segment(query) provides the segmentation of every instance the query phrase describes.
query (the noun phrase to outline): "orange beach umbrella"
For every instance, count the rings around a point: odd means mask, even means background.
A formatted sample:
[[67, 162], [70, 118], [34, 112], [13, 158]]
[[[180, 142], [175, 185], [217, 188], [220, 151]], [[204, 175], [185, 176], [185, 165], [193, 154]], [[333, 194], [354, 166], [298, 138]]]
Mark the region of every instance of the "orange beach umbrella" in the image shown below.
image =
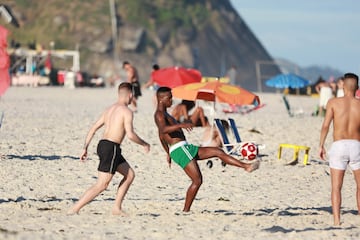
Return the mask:
[[238, 105], [256, 105], [260, 104], [260, 100], [258, 96], [242, 88], [237, 86], [216, 81], [214, 82], [191, 83], [179, 86], [172, 89], [172, 93], [174, 97], [182, 99], [195, 101], [196, 100], [203, 100], [210, 101], [219, 102]]

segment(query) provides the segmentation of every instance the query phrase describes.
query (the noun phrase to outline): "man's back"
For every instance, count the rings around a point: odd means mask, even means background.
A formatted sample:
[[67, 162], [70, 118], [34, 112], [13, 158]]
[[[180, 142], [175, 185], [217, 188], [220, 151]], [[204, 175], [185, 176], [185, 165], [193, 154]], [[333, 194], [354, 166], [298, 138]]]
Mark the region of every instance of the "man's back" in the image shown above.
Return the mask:
[[108, 108], [103, 114], [104, 120], [104, 125], [105, 129], [104, 131], [103, 138], [106, 139], [110, 140], [114, 142], [121, 143], [126, 133], [125, 129], [125, 125], [131, 117], [131, 110], [126, 106], [116, 103]]
[[333, 140], [335, 141], [343, 139], [356, 139], [360, 141], [360, 101], [353, 97], [345, 96], [346, 97], [335, 98], [329, 101], [328, 105], [329, 109], [326, 109], [333, 112], [333, 122], [334, 126], [333, 135]]

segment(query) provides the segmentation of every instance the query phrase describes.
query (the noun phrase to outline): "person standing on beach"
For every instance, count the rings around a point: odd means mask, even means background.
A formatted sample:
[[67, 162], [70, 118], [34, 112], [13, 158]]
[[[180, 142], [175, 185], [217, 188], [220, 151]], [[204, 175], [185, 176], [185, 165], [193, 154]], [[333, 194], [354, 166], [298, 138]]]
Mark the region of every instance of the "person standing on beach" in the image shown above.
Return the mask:
[[160, 87], [157, 91], [157, 102], [158, 100], [157, 108], [154, 115], [154, 119], [157, 126], [160, 141], [167, 155], [167, 161], [170, 168], [171, 166], [171, 159], [179, 165], [191, 179], [191, 184], [187, 191], [183, 211], [186, 212], [190, 211], [191, 206], [202, 183], [202, 175], [199, 167], [197, 161], [215, 157], [219, 158], [226, 163], [240, 168], [244, 168], [247, 172], [251, 172], [259, 167], [259, 161], [256, 161], [251, 164], [244, 163], [226, 154], [221, 148], [215, 147], [200, 147], [187, 143], [182, 128], [191, 131], [193, 127], [193, 123], [179, 123], [167, 112], [167, 108], [171, 107], [172, 103], [172, 98], [171, 89], [167, 87]]
[[133, 113], [128, 107], [132, 98], [132, 87], [130, 83], [124, 82], [118, 86], [118, 101], [105, 110], [104, 112], [90, 129], [86, 138], [83, 151], [80, 157], [80, 161], [85, 161], [87, 157], [87, 149], [96, 131], [102, 127], [105, 128], [102, 139], [98, 142], [97, 151], [100, 161], [98, 167], [98, 178], [96, 183], [86, 191], [83, 195], [68, 212], [68, 214], [74, 214], [79, 212], [82, 207], [94, 199], [99, 194], [107, 188], [115, 173], [117, 172], [124, 176], [119, 185], [114, 205], [112, 210], [112, 214], [117, 215], [125, 215], [122, 209], [122, 204], [124, 197], [133, 181], [135, 176], [134, 171], [122, 155], [120, 145], [126, 135], [132, 141], [143, 146], [146, 153], [150, 151], [150, 145], [139, 137], [134, 131], [133, 126]]
[[329, 153], [329, 162], [331, 177], [331, 184], [332, 188], [331, 195], [332, 208], [334, 221], [334, 225], [340, 225], [341, 190], [342, 188], [345, 171], [348, 164], [353, 172], [357, 188], [356, 194], [358, 213], [360, 216], [360, 100], [355, 98], [355, 93], [358, 88], [358, 76], [352, 73], [346, 73], [344, 76], [344, 96], [342, 97], [330, 99], [328, 103], [325, 117], [322, 126], [320, 136], [320, 144], [319, 155], [322, 160], [325, 160], [326, 153], [324, 145], [330, 126], [331, 122], [333, 122], [333, 141]]
[[234, 85], [239, 85], [236, 82], [237, 71], [235, 65], [232, 65], [230, 69], [227, 71], [226, 76], [227, 77], [229, 78], [229, 84]]
[[330, 83], [325, 81], [321, 81], [317, 83], [315, 87], [316, 92], [319, 94], [319, 116], [324, 116], [326, 112], [327, 106], [328, 101], [333, 97], [333, 91], [332, 87]]
[[127, 73], [127, 82], [129, 82], [132, 86], [133, 96], [131, 104], [134, 112], [137, 112], [137, 101], [138, 97], [142, 95], [141, 90], [141, 88], [139, 80], [139, 76], [136, 68], [129, 63], [128, 61], [124, 61], [123, 64], [123, 68]]
[[[145, 89], [151, 87], [152, 87], [155, 93], [159, 86], [155, 81], [153, 78], [153, 74], [157, 71], [160, 70], [160, 66], [158, 64], [154, 64], [152, 67], [152, 72], [151, 72], [149, 80], [141, 87]], [[154, 104], [155, 108], [157, 103], [156, 96], [154, 93], [153, 100], [153, 106]]]
[[141, 87], [144, 88], [148, 88], [152, 86], [154, 88], [155, 92], [159, 87], [156, 83], [153, 78], [153, 73], [159, 70], [160, 70], [160, 66], [158, 64], [154, 64], [152, 67], [152, 72], [151, 72], [149, 80]]

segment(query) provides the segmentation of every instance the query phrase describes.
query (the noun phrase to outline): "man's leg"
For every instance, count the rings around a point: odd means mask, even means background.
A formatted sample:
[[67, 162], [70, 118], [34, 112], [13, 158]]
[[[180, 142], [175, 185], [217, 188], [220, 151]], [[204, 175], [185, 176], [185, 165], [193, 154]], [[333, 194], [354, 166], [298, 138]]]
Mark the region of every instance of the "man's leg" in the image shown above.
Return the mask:
[[257, 169], [259, 166], [259, 161], [253, 161], [253, 163], [244, 163], [238, 160], [230, 155], [226, 154], [222, 149], [215, 147], [200, 147], [198, 153], [199, 159], [201, 160], [216, 157], [220, 158], [224, 163], [238, 167], [243, 168], [247, 171], [250, 172]]
[[332, 168], [330, 168], [331, 178], [331, 184], [332, 188], [331, 195], [332, 208], [334, 221], [334, 225], [336, 225], [336, 226], [340, 225], [340, 217], [341, 197], [341, 192], [345, 170], [341, 170]]
[[359, 216], [360, 214], [360, 169], [353, 171], [355, 180], [356, 182], [357, 189], [356, 194], [357, 205], [358, 211]]
[[123, 175], [123, 179], [121, 181], [118, 187], [117, 193], [113, 209], [112, 210], [112, 214], [117, 215], [126, 215], [122, 210], [122, 203], [125, 196], [129, 188], [135, 177], [135, 174], [133, 170], [127, 162], [124, 162], [118, 166], [117, 171], [118, 172]]
[[185, 203], [183, 211], [186, 212], [190, 211], [191, 206], [194, 199], [202, 183], [202, 175], [196, 160], [192, 160], [184, 169], [185, 173], [189, 176], [192, 182], [187, 191], [186, 196]]
[[82, 207], [91, 201], [99, 194], [107, 188], [114, 174], [102, 172], [98, 171], [98, 178], [97, 182], [86, 191], [83, 195], [68, 212], [68, 214], [74, 214], [79, 212]]

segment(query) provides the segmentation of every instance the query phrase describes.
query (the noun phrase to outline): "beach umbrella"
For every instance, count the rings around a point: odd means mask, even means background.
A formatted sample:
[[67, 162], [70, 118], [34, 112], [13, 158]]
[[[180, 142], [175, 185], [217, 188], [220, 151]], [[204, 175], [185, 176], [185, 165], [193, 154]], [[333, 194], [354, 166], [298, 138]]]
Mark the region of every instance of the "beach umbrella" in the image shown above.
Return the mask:
[[200, 82], [202, 78], [200, 71], [191, 68], [187, 68], [175, 66], [175, 67], [162, 68], [152, 73], [151, 76], [154, 81], [154, 82], [160, 86], [164, 86], [172, 88], [182, 85], [190, 83], [193, 83]]
[[10, 85], [10, 76], [9, 74], [10, 60], [9, 56], [7, 52], [7, 40], [8, 30], [0, 25], [0, 96], [2, 96], [8, 88]]
[[270, 87], [281, 88], [301, 88], [306, 86], [310, 84], [310, 81], [299, 76], [295, 74], [290, 73], [288, 74], [280, 74], [275, 76], [275, 77], [268, 79], [265, 83], [266, 85]]
[[260, 104], [260, 100], [258, 96], [251, 92], [238, 86], [233, 85], [216, 81], [212, 82], [191, 83], [179, 86], [172, 89], [172, 93], [174, 97], [182, 99], [195, 101], [196, 100], [203, 100], [208, 101], [225, 103], [239, 105], [256, 105]]

